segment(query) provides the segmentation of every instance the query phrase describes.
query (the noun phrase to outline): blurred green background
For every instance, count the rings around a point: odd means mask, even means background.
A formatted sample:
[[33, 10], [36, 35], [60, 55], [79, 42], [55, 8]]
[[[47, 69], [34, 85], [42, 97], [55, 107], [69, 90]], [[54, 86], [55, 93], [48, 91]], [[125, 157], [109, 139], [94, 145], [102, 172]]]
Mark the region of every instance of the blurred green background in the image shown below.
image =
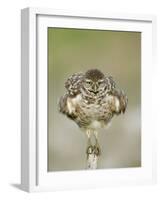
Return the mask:
[[110, 31], [73, 29], [55, 28], [48, 28], [48, 171], [73, 170], [78, 170], [85, 169], [86, 165], [86, 146], [87, 139], [85, 134], [78, 128], [76, 124], [63, 115], [58, 112], [58, 103], [59, 99], [65, 92], [64, 83], [68, 77], [77, 72], [84, 72], [89, 69], [94, 68], [100, 69], [104, 74], [113, 76], [118, 86], [125, 91], [128, 97], [128, 107], [125, 114], [117, 116], [112, 119], [112, 124], [108, 130], [102, 130], [99, 134], [99, 142], [101, 147], [102, 153], [98, 164], [98, 168], [118, 168], [137, 167], [141, 166], [141, 33], [137, 32]]

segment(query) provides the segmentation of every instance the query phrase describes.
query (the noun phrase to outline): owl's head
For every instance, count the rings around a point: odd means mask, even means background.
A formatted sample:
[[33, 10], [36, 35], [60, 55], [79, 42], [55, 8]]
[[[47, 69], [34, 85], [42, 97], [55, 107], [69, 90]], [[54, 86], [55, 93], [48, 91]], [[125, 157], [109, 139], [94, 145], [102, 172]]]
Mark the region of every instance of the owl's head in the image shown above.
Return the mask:
[[107, 84], [105, 75], [99, 70], [97, 69], [90, 69], [92, 70], [88, 70], [85, 74], [84, 79], [83, 86], [87, 92], [88, 92], [93, 95], [98, 95], [104, 92], [107, 88]]

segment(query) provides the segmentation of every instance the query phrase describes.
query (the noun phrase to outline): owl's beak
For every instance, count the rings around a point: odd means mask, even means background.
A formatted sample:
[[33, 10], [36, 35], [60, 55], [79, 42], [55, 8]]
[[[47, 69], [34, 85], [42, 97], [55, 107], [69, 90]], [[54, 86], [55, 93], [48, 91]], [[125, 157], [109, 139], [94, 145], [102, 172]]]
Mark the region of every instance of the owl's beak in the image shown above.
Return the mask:
[[96, 84], [94, 84], [92, 88], [95, 93], [97, 93], [97, 91], [98, 89]]

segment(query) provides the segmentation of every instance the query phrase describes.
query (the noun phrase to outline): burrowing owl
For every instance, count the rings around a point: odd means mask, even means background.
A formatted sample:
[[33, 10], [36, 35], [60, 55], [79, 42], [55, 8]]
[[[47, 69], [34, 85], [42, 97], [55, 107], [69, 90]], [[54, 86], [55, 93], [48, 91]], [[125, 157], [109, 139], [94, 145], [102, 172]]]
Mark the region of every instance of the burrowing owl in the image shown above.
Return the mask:
[[104, 128], [109, 124], [114, 115], [118, 115], [125, 112], [127, 105], [127, 97], [123, 91], [116, 87], [115, 82], [111, 76], [105, 76], [102, 72], [97, 69], [91, 69], [85, 73], [76, 73], [69, 77], [65, 83], [65, 87], [67, 90], [66, 94], [60, 98], [59, 104], [59, 108], [60, 112], [64, 114], [72, 120], [82, 129], [87, 133], [88, 138], [89, 142], [91, 135], [94, 135], [96, 143], [94, 146], [89, 145], [88, 151], [97, 151], [96, 153], [100, 154], [100, 150], [97, 144], [97, 133], [99, 129]]

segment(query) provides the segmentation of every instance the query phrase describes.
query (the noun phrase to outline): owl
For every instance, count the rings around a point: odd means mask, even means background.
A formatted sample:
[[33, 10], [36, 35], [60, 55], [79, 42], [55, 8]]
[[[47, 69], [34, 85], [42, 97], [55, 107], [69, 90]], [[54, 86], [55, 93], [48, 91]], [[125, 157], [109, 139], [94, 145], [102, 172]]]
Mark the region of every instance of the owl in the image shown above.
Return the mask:
[[[98, 143], [98, 133], [99, 129], [106, 128], [110, 123], [113, 117], [125, 112], [127, 105], [128, 100], [123, 90], [119, 89], [116, 84], [112, 76], [107, 76], [103, 74], [100, 70], [96, 69], [91, 69], [84, 73], [76, 73], [69, 77], [65, 83], [66, 93], [60, 98], [59, 103], [59, 111], [75, 122], [81, 130], [82, 129], [87, 135], [89, 144], [87, 149], [87, 153], [95, 152], [95, 154], [100, 154], [100, 149]], [[91, 145], [91, 135], [94, 135], [95, 139], [95, 145]]]

